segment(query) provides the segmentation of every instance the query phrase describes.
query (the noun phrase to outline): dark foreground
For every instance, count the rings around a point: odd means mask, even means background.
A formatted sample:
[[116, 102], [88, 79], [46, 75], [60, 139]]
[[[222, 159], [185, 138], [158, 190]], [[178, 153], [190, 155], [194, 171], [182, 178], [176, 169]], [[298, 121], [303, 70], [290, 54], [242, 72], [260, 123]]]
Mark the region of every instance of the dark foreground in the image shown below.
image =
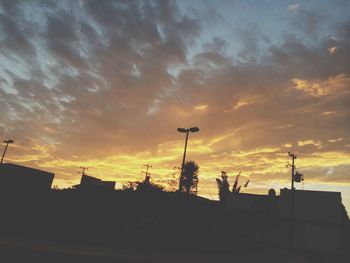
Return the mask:
[[0, 262], [171, 262], [191, 262], [197, 263], [224, 262], [314, 263], [333, 262], [337, 263], [350, 262], [348, 256], [317, 253], [307, 254], [274, 247], [263, 246], [255, 234], [260, 229], [250, 230], [253, 226], [259, 225], [261, 218], [257, 215], [237, 213], [232, 216], [226, 215], [218, 202], [197, 197], [173, 193], [156, 192], [148, 193], [122, 192], [100, 193], [69, 191], [53, 191], [45, 193], [0, 193]]
[[243, 254], [229, 254], [225, 253], [219, 254], [179, 253], [168, 253], [133, 250], [121, 250], [81, 246], [68, 246], [63, 244], [48, 242], [28, 240], [28, 239], [0, 236], [0, 262], [88, 262], [123, 262], [127, 263], [132, 262], [154, 262], [185, 263], [189, 262], [194, 263], [239, 262], [246, 263], [261, 262], [278, 263], [282, 262], [289, 263], [324, 263], [329, 262], [342, 263], [348, 262], [347, 257], [339, 255], [319, 255], [311, 254], [307, 255], [276, 248], [269, 247], [265, 247], [253, 253]]
[[[67, 191], [55, 191], [46, 193], [36, 194], [31, 193], [27, 195], [23, 193], [17, 195], [13, 193], [0, 195], [0, 234], [7, 236], [22, 237], [32, 240], [46, 240], [65, 244], [98, 247], [127, 250], [132, 249], [176, 253], [249, 253], [258, 247], [255, 237], [240, 231], [240, 223], [224, 216], [223, 211], [217, 202], [198, 197], [160, 192], [143, 193], [118, 191], [108, 193]], [[241, 219], [237, 215], [236, 220], [248, 222], [248, 216]]]

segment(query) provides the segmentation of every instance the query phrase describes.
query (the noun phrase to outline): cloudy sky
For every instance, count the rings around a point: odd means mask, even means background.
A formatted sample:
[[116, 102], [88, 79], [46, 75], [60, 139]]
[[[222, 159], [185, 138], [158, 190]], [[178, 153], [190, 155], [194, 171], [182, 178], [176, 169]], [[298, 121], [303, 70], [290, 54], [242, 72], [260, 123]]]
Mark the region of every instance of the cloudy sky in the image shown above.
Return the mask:
[[143, 179], [141, 172], [144, 163], [152, 164], [152, 180], [165, 185], [178, 176], [178, 172], [172, 168], [181, 164], [185, 134], [177, 133], [176, 128], [198, 126], [201, 132], [190, 135], [188, 158], [197, 161], [200, 167], [199, 194], [214, 199], [217, 195], [215, 180], [224, 169], [232, 179], [239, 171], [252, 182], [244, 192], [265, 193], [272, 187], [278, 189], [290, 186], [290, 171], [286, 166], [289, 151], [297, 153], [297, 169], [305, 175], [304, 189], [341, 191], [344, 203], [350, 208], [350, 4], [347, 0], [311, 1], [237, 1], [24, 1], [0, 0], [0, 138], [16, 140], [10, 147], [5, 160], [54, 172], [56, 176], [54, 184], [64, 188], [79, 182], [78, 166], [88, 166], [88, 174], [110, 180], [116, 180], [118, 188], [127, 181]]

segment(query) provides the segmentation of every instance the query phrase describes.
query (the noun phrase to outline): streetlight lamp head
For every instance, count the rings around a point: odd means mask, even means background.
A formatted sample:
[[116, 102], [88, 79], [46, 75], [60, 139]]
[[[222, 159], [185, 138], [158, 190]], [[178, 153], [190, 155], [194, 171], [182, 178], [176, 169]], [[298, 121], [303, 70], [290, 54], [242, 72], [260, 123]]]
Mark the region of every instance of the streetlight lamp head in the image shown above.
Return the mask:
[[188, 131], [184, 128], [177, 128], [177, 131], [182, 133], [186, 133]]
[[192, 133], [200, 131], [199, 130], [199, 128], [197, 127], [193, 127], [189, 129]]
[[3, 142], [9, 144], [14, 143], [14, 140], [8, 139], [10, 140], [6, 140]]

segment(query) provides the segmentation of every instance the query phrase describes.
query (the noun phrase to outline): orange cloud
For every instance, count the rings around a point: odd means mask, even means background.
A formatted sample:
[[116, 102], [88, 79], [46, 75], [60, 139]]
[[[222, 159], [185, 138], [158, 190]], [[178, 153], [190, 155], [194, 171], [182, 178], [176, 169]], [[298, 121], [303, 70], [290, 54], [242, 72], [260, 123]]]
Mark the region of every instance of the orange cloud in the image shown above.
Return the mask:
[[340, 90], [345, 89], [350, 86], [350, 76], [349, 76], [345, 74], [341, 74], [336, 76], [328, 78], [328, 79], [323, 81], [321, 80], [304, 80], [295, 78], [291, 80], [295, 85], [296, 90], [301, 90], [308, 94], [312, 96], [318, 97], [330, 94]]
[[208, 105], [206, 104], [201, 104], [193, 107], [195, 108], [193, 109], [200, 111], [206, 111], [208, 109]]
[[329, 55], [333, 55], [337, 52], [338, 48], [339, 47], [334, 46], [329, 48], [328, 49]]
[[307, 140], [301, 141], [298, 141], [298, 146], [299, 146], [303, 147], [301, 146], [311, 145], [315, 146], [319, 148], [321, 148], [322, 144], [320, 141], [316, 141], [311, 139]]
[[246, 98], [242, 98], [237, 101], [233, 106], [231, 109], [227, 110], [225, 110], [225, 112], [229, 112], [237, 110], [242, 107], [250, 105], [256, 102], [259, 99], [256, 97], [248, 97]]

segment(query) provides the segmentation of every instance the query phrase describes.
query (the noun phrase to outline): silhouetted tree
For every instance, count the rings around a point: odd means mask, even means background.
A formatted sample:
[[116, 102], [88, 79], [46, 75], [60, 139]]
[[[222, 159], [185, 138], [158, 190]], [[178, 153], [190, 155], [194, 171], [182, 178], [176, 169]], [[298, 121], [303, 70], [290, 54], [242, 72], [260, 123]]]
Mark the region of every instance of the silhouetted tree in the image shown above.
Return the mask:
[[196, 194], [197, 192], [198, 177], [199, 167], [195, 161], [187, 161], [184, 166], [183, 173], [181, 176], [181, 181], [180, 179], [181, 187], [181, 191], [190, 194]]
[[143, 181], [129, 182], [125, 185], [123, 185], [123, 190], [126, 191], [131, 191], [150, 192], [161, 192], [165, 189], [163, 187], [150, 181], [150, 176], [146, 176], [146, 177]]
[[221, 180], [220, 178], [216, 178], [217, 186], [218, 186], [218, 190], [219, 200], [222, 202], [224, 202], [227, 196], [230, 192], [230, 185], [229, 185], [227, 173], [224, 171], [222, 171], [221, 174]]

